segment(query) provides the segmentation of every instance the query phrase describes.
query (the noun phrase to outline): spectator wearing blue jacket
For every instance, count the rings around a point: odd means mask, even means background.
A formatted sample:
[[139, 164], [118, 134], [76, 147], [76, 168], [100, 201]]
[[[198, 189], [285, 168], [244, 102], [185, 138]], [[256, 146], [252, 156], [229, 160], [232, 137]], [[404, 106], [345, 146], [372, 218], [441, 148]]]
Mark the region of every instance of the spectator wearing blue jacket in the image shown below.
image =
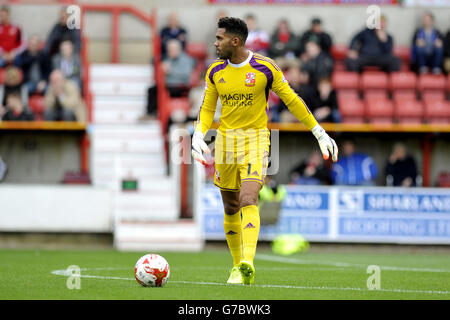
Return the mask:
[[385, 16], [380, 16], [380, 29], [371, 29], [367, 28], [356, 34], [351, 41], [346, 63], [347, 70], [361, 72], [365, 66], [376, 66], [387, 72], [398, 71], [400, 68], [400, 59], [393, 55], [393, 37], [386, 32], [386, 25], [387, 21]]
[[372, 158], [365, 154], [355, 152], [355, 146], [354, 142], [350, 140], [346, 140], [342, 145], [344, 155], [338, 162], [333, 164], [331, 170], [331, 176], [333, 184], [338, 185], [374, 185], [374, 180], [376, 177], [378, 172], [377, 167]]
[[442, 70], [441, 70], [444, 54], [443, 36], [434, 26], [434, 17], [431, 12], [425, 12], [422, 18], [422, 28], [417, 29], [413, 37], [411, 49], [411, 55], [413, 64], [417, 67], [418, 71], [422, 74], [426, 73], [431, 69], [434, 74], [441, 74]]

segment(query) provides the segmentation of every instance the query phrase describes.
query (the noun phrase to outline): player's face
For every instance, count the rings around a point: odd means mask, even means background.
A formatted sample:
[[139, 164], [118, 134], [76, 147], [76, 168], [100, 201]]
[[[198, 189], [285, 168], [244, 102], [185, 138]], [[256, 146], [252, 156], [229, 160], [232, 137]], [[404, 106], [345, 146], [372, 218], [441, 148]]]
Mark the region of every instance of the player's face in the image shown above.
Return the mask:
[[232, 54], [235, 47], [236, 46], [232, 44], [236, 41], [236, 37], [232, 37], [231, 35], [226, 33], [224, 28], [218, 28], [217, 32], [216, 33], [216, 40], [214, 44], [217, 50], [217, 53], [220, 59], [228, 59], [232, 57]]

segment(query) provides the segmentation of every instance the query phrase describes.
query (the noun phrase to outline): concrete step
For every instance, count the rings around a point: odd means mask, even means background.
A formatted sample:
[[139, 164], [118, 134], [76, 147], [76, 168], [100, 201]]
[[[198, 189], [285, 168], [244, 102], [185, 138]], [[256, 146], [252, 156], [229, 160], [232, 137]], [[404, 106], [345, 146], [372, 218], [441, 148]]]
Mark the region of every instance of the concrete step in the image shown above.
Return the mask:
[[150, 64], [91, 64], [89, 71], [90, 81], [93, 82], [104, 82], [115, 81], [122, 82], [131, 80], [137, 82], [149, 82], [153, 81], [154, 67]]

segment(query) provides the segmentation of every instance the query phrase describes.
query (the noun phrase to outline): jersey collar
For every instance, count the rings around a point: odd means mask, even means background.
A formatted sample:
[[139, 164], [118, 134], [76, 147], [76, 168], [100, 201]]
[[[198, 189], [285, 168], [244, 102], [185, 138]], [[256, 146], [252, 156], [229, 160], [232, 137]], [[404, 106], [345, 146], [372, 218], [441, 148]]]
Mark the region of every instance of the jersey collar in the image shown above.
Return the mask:
[[253, 52], [249, 50], [248, 49], [249, 54], [248, 58], [246, 60], [239, 64], [234, 64], [232, 63], [227, 59], [228, 64], [233, 67], [235, 68], [239, 68], [244, 66], [249, 63], [253, 56]]

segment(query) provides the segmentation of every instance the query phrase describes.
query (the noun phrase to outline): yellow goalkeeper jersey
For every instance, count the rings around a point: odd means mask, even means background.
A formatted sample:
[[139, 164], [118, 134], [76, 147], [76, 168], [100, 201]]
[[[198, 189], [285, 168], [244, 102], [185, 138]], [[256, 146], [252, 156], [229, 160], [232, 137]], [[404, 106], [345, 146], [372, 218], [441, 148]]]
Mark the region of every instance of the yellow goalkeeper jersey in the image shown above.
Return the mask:
[[281, 98], [293, 115], [309, 129], [313, 129], [317, 122], [303, 100], [292, 90], [279, 67], [271, 59], [249, 51], [249, 57], [243, 62], [237, 65], [232, 63], [228, 60], [217, 59], [209, 67], [206, 74], [206, 83], [203, 101], [197, 118], [196, 131], [201, 131], [204, 135], [212, 124], [216, 108], [218, 97], [221, 101], [221, 115], [218, 129], [220, 135], [227, 136], [230, 132], [240, 129], [245, 131], [251, 129], [258, 130], [262, 129], [267, 130], [267, 126], [269, 110], [268, 101], [270, 89]]

